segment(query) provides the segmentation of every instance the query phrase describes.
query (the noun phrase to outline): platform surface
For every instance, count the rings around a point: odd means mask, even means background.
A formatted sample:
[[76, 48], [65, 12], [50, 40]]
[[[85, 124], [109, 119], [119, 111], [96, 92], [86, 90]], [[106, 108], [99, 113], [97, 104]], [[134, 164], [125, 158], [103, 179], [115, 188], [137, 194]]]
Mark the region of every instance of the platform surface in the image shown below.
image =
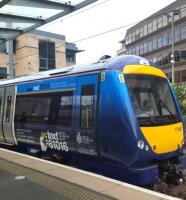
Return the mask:
[[64, 165], [59, 164], [14, 152], [0, 148], [0, 199], [7, 200], [38, 200], [42, 199], [49, 200], [59, 200], [63, 199], [66, 200], [70, 199], [85, 200], [112, 200], [116, 199], [127, 200], [165, 200], [169, 199], [172, 200], [176, 200], [177, 198], [172, 197], [135, 186], [102, 176]]

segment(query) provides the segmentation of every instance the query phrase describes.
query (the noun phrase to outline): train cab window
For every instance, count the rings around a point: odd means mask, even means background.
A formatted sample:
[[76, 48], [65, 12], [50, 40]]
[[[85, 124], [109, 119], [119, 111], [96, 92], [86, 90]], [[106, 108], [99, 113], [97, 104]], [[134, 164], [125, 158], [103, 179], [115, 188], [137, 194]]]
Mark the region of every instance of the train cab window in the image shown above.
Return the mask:
[[94, 98], [95, 90], [94, 85], [83, 85], [81, 89], [81, 97], [80, 114], [80, 128], [92, 128], [93, 126], [93, 122], [94, 104]]
[[6, 122], [10, 122], [10, 116], [11, 110], [12, 96], [8, 96], [7, 99], [7, 103], [6, 116]]

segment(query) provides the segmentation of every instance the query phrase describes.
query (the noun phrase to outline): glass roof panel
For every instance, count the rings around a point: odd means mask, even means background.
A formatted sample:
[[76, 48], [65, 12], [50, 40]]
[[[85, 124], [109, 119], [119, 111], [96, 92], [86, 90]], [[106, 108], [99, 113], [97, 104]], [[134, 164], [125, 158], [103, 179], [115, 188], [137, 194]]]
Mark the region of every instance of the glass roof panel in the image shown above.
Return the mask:
[[13, 39], [14, 38], [21, 34], [28, 32], [45, 24], [69, 14], [88, 5], [97, 1], [98, 0], [70, 0], [72, 1], [64, 0], [0, 0], [0, 43], [5, 40]]
[[0, 13], [7, 13], [15, 15], [27, 16], [32, 17], [45, 19], [59, 13], [64, 10], [57, 10], [53, 9], [39, 8], [33, 7], [31, 8], [27, 6], [20, 6], [10, 5], [6, 5], [2, 8], [0, 8]]

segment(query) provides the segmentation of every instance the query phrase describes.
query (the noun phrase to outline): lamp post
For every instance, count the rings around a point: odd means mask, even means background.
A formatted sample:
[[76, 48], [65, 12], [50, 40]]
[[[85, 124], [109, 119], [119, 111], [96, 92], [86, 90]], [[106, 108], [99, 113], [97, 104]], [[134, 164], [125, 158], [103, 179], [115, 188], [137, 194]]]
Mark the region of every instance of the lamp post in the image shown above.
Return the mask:
[[172, 15], [169, 14], [168, 17], [170, 18], [171, 16], [171, 28], [172, 42], [172, 50], [171, 57], [172, 71], [172, 83], [175, 83], [175, 62], [174, 47], [174, 16], [179, 15], [180, 11], [181, 10], [173, 10], [172, 13]]

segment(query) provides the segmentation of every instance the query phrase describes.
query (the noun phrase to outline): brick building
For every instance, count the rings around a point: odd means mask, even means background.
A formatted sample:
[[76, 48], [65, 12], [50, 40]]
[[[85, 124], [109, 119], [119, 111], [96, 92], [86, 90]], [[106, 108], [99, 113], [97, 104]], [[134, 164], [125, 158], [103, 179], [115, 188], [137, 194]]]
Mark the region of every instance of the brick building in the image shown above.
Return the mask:
[[[20, 76], [35, 73], [41, 71], [52, 69], [74, 65], [76, 62], [76, 53], [80, 52], [74, 43], [66, 43], [65, 36], [38, 30], [35, 30], [28, 33], [18, 36], [13, 42], [13, 48], [14, 54], [13, 58], [14, 66], [14, 72], [15, 76]], [[6, 78], [8, 61], [7, 50], [5, 43], [0, 46], [0, 78]]]

